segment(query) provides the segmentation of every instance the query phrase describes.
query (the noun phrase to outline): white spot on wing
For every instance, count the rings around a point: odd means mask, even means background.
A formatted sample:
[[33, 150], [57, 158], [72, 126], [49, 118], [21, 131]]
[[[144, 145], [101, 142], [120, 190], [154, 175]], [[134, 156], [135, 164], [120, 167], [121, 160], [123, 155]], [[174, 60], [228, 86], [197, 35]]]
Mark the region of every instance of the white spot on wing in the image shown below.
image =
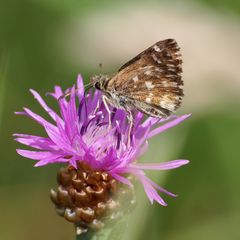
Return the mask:
[[152, 54], [152, 56], [155, 62], [158, 62], [156, 63], [161, 64], [162, 63], [160, 59], [159, 60], [155, 54]]
[[166, 74], [165, 77], [170, 78], [174, 78], [176, 76], [171, 74]]
[[158, 72], [162, 73], [163, 71], [163, 70], [159, 68], [155, 68], [155, 71]]
[[161, 84], [163, 87], [177, 87], [178, 86], [177, 82], [167, 81], [162, 81]]
[[138, 76], [136, 76], [132, 78], [135, 83], [139, 80]]
[[145, 70], [150, 69], [155, 67], [152, 65], [149, 65], [139, 68]]
[[151, 81], [146, 81], [145, 84], [148, 90], [152, 89], [153, 87], [154, 89], [154, 86]]
[[146, 75], [150, 75], [152, 73], [150, 72], [152, 71], [148, 70], [143, 73]]
[[153, 48], [155, 51], [160, 52], [162, 50], [156, 45], [154, 45]]
[[161, 84], [163, 87], [169, 87], [169, 83], [166, 81], [162, 81]]
[[167, 109], [171, 111], [174, 111], [175, 109], [175, 103], [174, 101], [170, 99], [168, 95], [164, 95], [163, 98], [162, 96], [159, 103], [161, 107]]
[[148, 97], [145, 99], [146, 103], [151, 103], [151, 99], [152, 98]]

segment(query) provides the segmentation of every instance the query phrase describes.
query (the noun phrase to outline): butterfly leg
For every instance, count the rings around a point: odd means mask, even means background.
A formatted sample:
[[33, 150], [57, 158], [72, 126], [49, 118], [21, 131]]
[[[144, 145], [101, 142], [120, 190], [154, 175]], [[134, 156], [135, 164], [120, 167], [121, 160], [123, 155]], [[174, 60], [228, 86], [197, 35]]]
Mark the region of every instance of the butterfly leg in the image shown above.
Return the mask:
[[127, 141], [127, 145], [129, 148], [131, 141], [131, 134], [134, 124], [133, 118], [133, 114], [132, 114], [131, 110], [126, 110], [128, 114], [127, 117], [129, 122], [128, 137]]
[[93, 113], [93, 115], [97, 115], [96, 114], [98, 111], [100, 107], [100, 101], [98, 99], [97, 105]]
[[111, 129], [111, 112], [108, 105], [109, 100], [108, 99], [104, 94], [102, 97], [102, 98], [104, 105], [108, 113], [108, 121], [109, 119], [108, 124], [108, 131], [112, 130]]

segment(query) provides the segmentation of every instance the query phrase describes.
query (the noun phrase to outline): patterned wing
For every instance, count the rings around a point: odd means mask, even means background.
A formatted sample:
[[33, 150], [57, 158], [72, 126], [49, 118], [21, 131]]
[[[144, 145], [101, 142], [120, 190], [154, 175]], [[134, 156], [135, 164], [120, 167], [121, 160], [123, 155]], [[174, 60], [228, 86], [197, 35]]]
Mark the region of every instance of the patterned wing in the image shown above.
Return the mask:
[[180, 106], [183, 95], [183, 89], [182, 91], [183, 82], [181, 78], [182, 68], [182, 61], [178, 45], [174, 39], [168, 39], [158, 42], [138, 55], [134, 58], [122, 66], [117, 74], [109, 81], [108, 88], [111, 89], [115, 89], [118, 94], [124, 96], [133, 105], [139, 110], [152, 116], [166, 116], [177, 109]]

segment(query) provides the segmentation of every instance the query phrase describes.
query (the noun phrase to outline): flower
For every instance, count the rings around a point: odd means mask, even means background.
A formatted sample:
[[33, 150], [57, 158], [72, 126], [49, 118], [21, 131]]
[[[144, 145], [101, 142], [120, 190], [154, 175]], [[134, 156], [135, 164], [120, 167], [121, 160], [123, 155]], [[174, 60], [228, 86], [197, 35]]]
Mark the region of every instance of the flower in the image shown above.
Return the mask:
[[[128, 145], [128, 136], [129, 124], [127, 118], [127, 113], [123, 110], [114, 108], [110, 106], [112, 112], [111, 117], [111, 128], [109, 130], [108, 113], [103, 104], [100, 92], [96, 90], [93, 94], [92, 90], [84, 96], [83, 78], [79, 75], [77, 81], [77, 91], [75, 86], [66, 91], [70, 92], [70, 99], [62, 98], [64, 94], [60, 86], [56, 86], [54, 92], [49, 94], [59, 103], [60, 115], [50, 108], [36, 91], [30, 90], [34, 97], [54, 121], [54, 124], [46, 120], [29, 109], [24, 107], [22, 112], [16, 112], [16, 114], [24, 115], [30, 117], [42, 126], [47, 133], [47, 137], [23, 134], [14, 134], [15, 140], [22, 144], [29, 146], [36, 149], [36, 151], [17, 149], [17, 153], [24, 157], [38, 161], [34, 166], [42, 166], [52, 163], [63, 162], [68, 163], [77, 169], [79, 161], [85, 163], [93, 169], [104, 171], [111, 175], [115, 179], [125, 184], [132, 185], [131, 181], [126, 176], [126, 174], [132, 174], [140, 181], [151, 203], [155, 201], [162, 205], [167, 205], [158, 192], [159, 191], [174, 197], [176, 195], [159, 186], [148, 178], [144, 172], [145, 169], [156, 170], [164, 170], [177, 168], [188, 163], [188, 160], [175, 160], [163, 163], [137, 163], [136, 160], [147, 150], [148, 144], [148, 140], [154, 136], [163, 132], [188, 118], [190, 114], [180, 116], [172, 115], [166, 119], [161, 119], [149, 117], [145, 119], [143, 114], [139, 112], [134, 113], [134, 126], [131, 132], [131, 143]], [[78, 99], [79, 105], [75, 104]]]

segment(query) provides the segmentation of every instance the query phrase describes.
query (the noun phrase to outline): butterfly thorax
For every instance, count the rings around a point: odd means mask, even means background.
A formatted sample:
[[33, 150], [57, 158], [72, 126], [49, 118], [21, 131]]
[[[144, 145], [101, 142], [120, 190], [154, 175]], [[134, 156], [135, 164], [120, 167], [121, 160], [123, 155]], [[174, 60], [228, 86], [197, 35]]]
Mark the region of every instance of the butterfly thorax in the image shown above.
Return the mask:
[[115, 88], [113, 84], [114, 81], [112, 81], [115, 75], [104, 75], [100, 74], [102, 75], [96, 75], [91, 78], [92, 83], [93, 85], [96, 89], [101, 91], [107, 98], [109, 103], [113, 106], [117, 108], [127, 109], [126, 108], [127, 98], [123, 95], [118, 92]]

